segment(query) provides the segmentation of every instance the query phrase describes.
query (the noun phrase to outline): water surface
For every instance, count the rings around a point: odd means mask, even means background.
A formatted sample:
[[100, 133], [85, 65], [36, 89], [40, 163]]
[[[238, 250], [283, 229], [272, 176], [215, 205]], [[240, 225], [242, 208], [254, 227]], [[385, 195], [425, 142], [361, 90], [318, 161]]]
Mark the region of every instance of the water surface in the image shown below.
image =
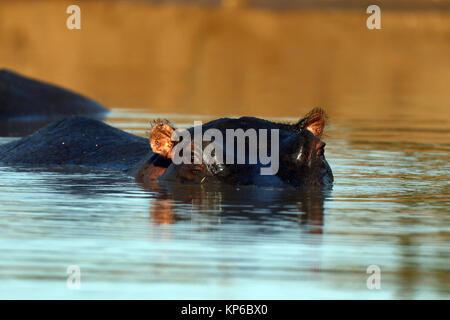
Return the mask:
[[[145, 188], [121, 173], [81, 170], [69, 171], [58, 168], [26, 168], [0, 167], [0, 298], [65, 298], [206, 299], [389, 298], [450, 298], [450, 217], [448, 208], [450, 191], [449, 179], [450, 121], [404, 115], [403, 120], [334, 118], [326, 133], [326, 155], [335, 175], [335, 186], [328, 191], [221, 186], [198, 186], [162, 183]], [[181, 127], [192, 125], [193, 121], [208, 118], [190, 114], [154, 114], [147, 110], [115, 109], [107, 120], [109, 124], [145, 137], [150, 119], [165, 116]], [[81, 290], [68, 290], [66, 269], [70, 264], [81, 267]], [[368, 290], [366, 268], [371, 265], [380, 266], [382, 278], [380, 290]], [[14, 138], [1, 138], [1, 144]]]

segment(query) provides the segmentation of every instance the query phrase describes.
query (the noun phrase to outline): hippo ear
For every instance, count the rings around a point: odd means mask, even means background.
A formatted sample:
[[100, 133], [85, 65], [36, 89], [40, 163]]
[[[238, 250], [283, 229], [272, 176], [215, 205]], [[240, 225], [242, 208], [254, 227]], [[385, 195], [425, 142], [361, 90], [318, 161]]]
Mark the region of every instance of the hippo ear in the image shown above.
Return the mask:
[[166, 158], [170, 158], [172, 149], [174, 144], [171, 138], [172, 134], [174, 130], [173, 126], [166, 120], [155, 120], [153, 124], [150, 132], [149, 139], [150, 145], [153, 152], [157, 153]]
[[325, 126], [326, 120], [326, 115], [324, 110], [320, 108], [316, 108], [312, 110], [301, 120], [298, 122], [299, 129], [304, 129], [308, 130], [314, 134], [317, 137], [321, 138]]

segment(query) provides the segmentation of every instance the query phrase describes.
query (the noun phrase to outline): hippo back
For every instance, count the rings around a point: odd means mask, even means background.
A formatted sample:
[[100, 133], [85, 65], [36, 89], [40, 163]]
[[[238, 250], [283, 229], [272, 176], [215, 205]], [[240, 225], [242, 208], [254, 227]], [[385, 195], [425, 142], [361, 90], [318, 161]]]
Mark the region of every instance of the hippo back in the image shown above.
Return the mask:
[[47, 166], [74, 165], [97, 169], [128, 171], [143, 159], [148, 157], [151, 151], [147, 139], [133, 135], [112, 127], [100, 121], [77, 116], [75, 117], [56, 121], [39, 130], [30, 136], [0, 146], [0, 163], [8, 165]]
[[55, 120], [64, 117], [79, 115], [83, 115], [98, 119], [104, 117], [108, 110], [96, 102], [81, 95], [60, 87], [36, 80], [28, 78], [3, 68], [0, 72], [0, 121], [13, 120], [26, 120], [41, 121], [45, 119]]

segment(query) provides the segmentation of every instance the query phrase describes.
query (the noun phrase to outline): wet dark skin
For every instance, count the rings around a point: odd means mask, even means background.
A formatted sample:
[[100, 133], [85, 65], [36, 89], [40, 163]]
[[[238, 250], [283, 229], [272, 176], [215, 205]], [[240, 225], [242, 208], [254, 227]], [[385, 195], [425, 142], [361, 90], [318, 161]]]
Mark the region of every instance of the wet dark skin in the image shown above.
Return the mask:
[[[248, 161], [241, 164], [225, 164], [217, 158], [217, 154], [204, 152], [202, 156], [202, 164], [175, 164], [171, 157], [172, 149], [180, 146], [170, 140], [174, 128], [167, 120], [158, 120], [153, 124], [149, 140], [112, 127], [100, 121], [79, 117], [68, 118], [56, 121], [24, 138], [0, 145], [0, 164], [12, 166], [25, 166], [69, 169], [81, 166], [86, 169], [121, 171], [147, 184], [153, 181], [171, 180], [187, 183], [220, 183], [232, 185], [248, 185], [286, 187], [319, 186], [330, 186], [333, 181], [333, 175], [324, 155], [324, 144], [321, 140], [326, 121], [323, 110], [315, 109], [294, 124], [278, 123], [251, 117], [243, 117], [238, 119], [222, 118], [204, 124], [201, 130], [215, 129], [225, 138], [222, 144], [216, 146], [225, 150], [224, 159], [226, 159], [226, 129], [241, 129], [245, 131], [252, 129], [259, 133], [259, 129], [278, 129], [279, 140], [273, 147], [279, 146], [279, 150], [272, 158], [271, 141], [267, 141], [267, 155], [271, 155], [269, 165], [258, 162], [252, 165]], [[261, 170], [273, 165], [279, 159], [279, 165], [273, 167], [275, 175], [262, 175]], [[201, 153], [192, 148], [191, 159], [200, 158]], [[247, 139], [242, 146], [246, 151], [246, 161], [248, 158], [249, 143]], [[212, 142], [204, 141], [202, 146], [203, 150]], [[194, 129], [190, 127], [189, 131], [192, 138]], [[272, 131], [266, 135], [270, 139]], [[267, 140], [258, 138], [259, 142]]]
[[[241, 129], [245, 131], [251, 129], [279, 129], [279, 169], [275, 176], [261, 176], [260, 169], [263, 165], [259, 163], [255, 164], [223, 164], [212, 161], [200, 164], [174, 164], [171, 160], [171, 152], [177, 142], [171, 140], [172, 132], [176, 129], [168, 122], [163, 120], [154, 124], [150, 133], [150, 145], [155, 154], [150, 160], [145, 163], [137, 175], [137, 179], [146, 183], [156, 180], [171, 180], [192, 183], [199, 183], [218, 182], [235, 185], [290, 186], [296, 187], [307, 186], [331, 186], [333, 182], [333, 174], [325, 158], [324, 151], [325, 143], [321, 140], [327, 117], [322, 109], [314, 109], [303, 118], [294, 124], [278, 123], [251, 117], [243, 117], [238, 119], [222, 118], [203, 124], [202, 128], [203, 132], [212, 128], [219, 130], [222, 134], [226, 144], [226, 129]], [[198, 156], [192, 146], [192, 159]], [[193, 138], [194, 128], [187, 129]], [[202, 145], [203, 149], [211, 142], [206, 141]], [[246, 140], [246, 150], [248, 150], [248, 140]], [[270, 153], [270, 141], [267, 145]]]

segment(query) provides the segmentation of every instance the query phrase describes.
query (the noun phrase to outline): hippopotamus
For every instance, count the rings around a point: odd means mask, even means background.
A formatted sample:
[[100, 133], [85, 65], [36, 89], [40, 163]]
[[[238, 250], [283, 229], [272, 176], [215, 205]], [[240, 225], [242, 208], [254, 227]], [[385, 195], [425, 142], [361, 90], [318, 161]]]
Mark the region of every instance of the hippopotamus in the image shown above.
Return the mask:
[[80, 115], [96, 119], [103, 119], [109, 111], [104, 107], [98, 103], [81, 95], [60, 87], [33, 79], [18, 74], [12, 71], [4, 69], [0, 69], [0, 136], [22, 136], [31, 133], [37, 129], [53, 121], [71, 116]]
[[[280, 186], [302, 187], [307, 186], [331, 186], [333, 182], [333, 174], [325, 158], [324, 151], [325, 144], [321, 139], [326, 122], [325, 112], [321, 109], [314, 109], [296, 123], [279, 123], [253, 117], [223, 118], [211, 121], [201, 126], [196, 126], [183, 130], [177, 130], [168, 120], [155, 120], [151, 127], [148, 140], [114, 128], [100, 121], [83, 117], [75, 117], [57, 121], [41, 129], [29, 136], [0, 146], [0, 162], [9, 165], [60, 166], [81, 166], [94, 169], [123, 171], [145, 184], [155, 180], [198, 184], [219, 183], [234, 185]], [[196, 144], [184, 139], [188, 135], [200, 133], [203, 138], [212, 128], [215, 135]], [[278, 162], [271, 170], [264, 171], [270, 164], [261, 157], [261, 151], [264, 147], [267, 155]], [[248, 132], [252, 132], [256, 135], [257, 147], [254, 151], [260, 155], [251, 161], [251, 136]], [[246, 134], [239, 147], [236, 136], [227, 136], [230, 130], [240, 130]], [[230, 155], [230, 145], [245, 150], [240, 159], [234, 154]], [[192, 161], [180, 161], [180, 156]], [[218, 139], [221, 134], [226, 137], [222, 140]], [[176, 148], [180, 154], [177, 158]], [[213, 142], [215, 148], [210, 147]]]

